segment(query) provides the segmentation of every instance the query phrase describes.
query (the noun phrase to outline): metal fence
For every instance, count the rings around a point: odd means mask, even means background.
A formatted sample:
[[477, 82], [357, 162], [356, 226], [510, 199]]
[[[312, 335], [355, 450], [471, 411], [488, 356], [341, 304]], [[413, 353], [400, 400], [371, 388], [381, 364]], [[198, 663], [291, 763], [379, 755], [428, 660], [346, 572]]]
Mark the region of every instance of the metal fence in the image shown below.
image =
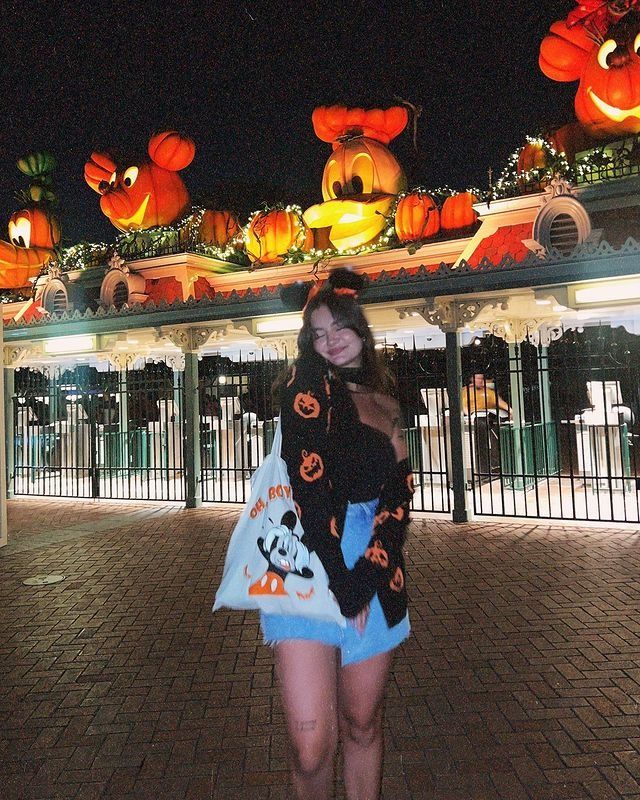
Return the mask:
[[165, 363], [153, 363], [139, 370], [98, 370], [92, 367], [79, 366], [69, 370], [57, 369], [46, 373], [35, 369], [20, 369], [15, 372], [13, 405], [13, 451], [7, 461], [13, 465], [13, 482], [9, 484], [16, 494], [33, 494], [54, 496], [165, 500], [184, 500], [184, 478], [182, 464], [183, 374], [172, 371]]
[[[463, 350], [464, 462], [471, 506], [476, 515], [624, 522], [640, 522], [640, 340], [623, 329], [606, 327], [567, 331], [547, 348], [511, 344], [487, 335]], [[9, 440], [10, 485], [16, 494], [163, 500], [185, 500], [184, 446], [185, 442], [184, 375], [161, 362], [133, 370], [99, 370], [84, 366], [64, 371], [17, 370], [12, 405], [13, 436]], [[205, 501], [243, 503], [249, 497], [251, 476], [270, 450], [278, 415], [278, 404], [271, 387], [286, 368], [287, 362], [260, 351], [236, 361], [220, 355], [204, 357], [199, 363], [201, 493]], [[407, 443], [416, 487], [413, 504], [415, 510], [450, 513], [451, 457], [444, 349], [421, 350], [380, 345], [405, 417]]]
[[619, 328], [601, 327], [567, 331], [547, 348], [525, 344], [508, 346], [489, 337], [465, 352], [468, 381], [464, 394], [468, 478], [475, 514], [600, 521], [636, 522], [640, 519], [638, 494], [639, 478], [640, 351], [636, 337]]
[[[17, 370], [13, 403], [13, 447], [10, 483], [15, 494], [134, 499], [184, 500], [184, 400], [183, 373], [172, 371], [165, 363], [151, 363], [139, 369], [99, 371], [91, 366], [64, 371]], [[251, 476], [270, 450], [278, 418], [278, 401], [271, 388], [287, 367], [287, 361], [259, 350], [248, 357], [232, 360], [221, 355], [204, 357], [199, 363], [200, 446], [202, 496], [204, 501], [242, 503], [249, 497]], [[416, 489], [415, 509], [449, 512], [449, 450], [445, 416], [446, 402], [444, 352], [385, 347], [383, 354], [405, 414], [407, 440]]]
[[[270, 450], [278, 418], [278, 399], [272, 388], [287, 368], [287, 361], [266, 355], [260, 351], [247, 358], [234, 361], [220, 356], [205, 357], [200, 363], [199, 399], [200, 403], [200, 435], [203, 500], [219, 502], [245, 502], [250, 492], [250, 477]], [[419, 351], [414, 348], [408, 350], [386, 346], [383, 355], [405, 414], [407, 443], [416, 486], [415, 509], [449, 512], [448, 443], [445, 431], [444, 351]]]

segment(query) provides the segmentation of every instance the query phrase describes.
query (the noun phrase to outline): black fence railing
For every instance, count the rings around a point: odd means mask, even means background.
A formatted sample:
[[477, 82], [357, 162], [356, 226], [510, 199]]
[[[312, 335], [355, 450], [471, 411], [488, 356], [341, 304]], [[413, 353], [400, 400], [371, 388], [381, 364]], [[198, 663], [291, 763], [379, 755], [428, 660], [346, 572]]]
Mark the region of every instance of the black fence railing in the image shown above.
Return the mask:
[[17, 494], [33, 494], [57, 496], [165, 500], [184, 500], [184, 486], [182, 460], [182, 411], [184, 403], [183, 374], [172, 370], [163, 363], [154, 363], [139, 369], [99, 371], [91, 367], [79, 366], [69, 370], [56, 370], [48, 374], [31, 368], [16, 371], [13, 404], [13, 451], [8, 463], [13, 463], [12, 489]]
[[636, 337], [623, 330], [604, 327], [565, 332], [560, 340], [543, 349], [527, 344], [507, 346], [501, 342], [485, 350], [484, 363], [476, 358], [464, 394], [468, 482], [473, 492], [473, 503], [475, 514], [601, 521], [639, 522], [640, 514], [638, 491], [640, 484], [640, 351]]
[[[463, 453], [452, 454], [464, 465], [473, 513], [480, 515], [623, 522], [640, 522], [640, 339], [621, 328], [602, 327], [567, 331], [547, 348], [526, 344], [511, 345], [490, 336], [480, 337], [463, 351]], [[163, 500], [185, 500], [185, 419], [184, 376], [164, 363], [149, 363], [138, 369], [101, 371], [85, 366], [46, 374], [33, 368], [16, 371], [9, 444], [10, 486], [16, 494]], [[250, 478], [270, 450], [278, 417], [278, 402], [271, 389], [288, 364], [272, 351], [257, 351], [246, 357], [205, 356], [199, 363], [201, 493], [205, 501], [243, 503], [249, 496]], [[406, 436], [416, 489], [412, 506], [417, 510], [449, 513], [452, 460], [444, 351], [380, 345], [404, 414]]]

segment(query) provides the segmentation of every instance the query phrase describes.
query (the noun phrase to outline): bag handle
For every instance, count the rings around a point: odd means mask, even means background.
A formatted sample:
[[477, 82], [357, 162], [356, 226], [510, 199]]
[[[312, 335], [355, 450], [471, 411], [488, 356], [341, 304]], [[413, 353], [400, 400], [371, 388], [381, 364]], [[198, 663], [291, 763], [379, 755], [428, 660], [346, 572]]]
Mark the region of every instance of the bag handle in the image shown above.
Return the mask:
[[282, 438], [281, 415], [279, 415], [271, 450], [271, 454], [275, 455], [280, 457], [281, 453]]

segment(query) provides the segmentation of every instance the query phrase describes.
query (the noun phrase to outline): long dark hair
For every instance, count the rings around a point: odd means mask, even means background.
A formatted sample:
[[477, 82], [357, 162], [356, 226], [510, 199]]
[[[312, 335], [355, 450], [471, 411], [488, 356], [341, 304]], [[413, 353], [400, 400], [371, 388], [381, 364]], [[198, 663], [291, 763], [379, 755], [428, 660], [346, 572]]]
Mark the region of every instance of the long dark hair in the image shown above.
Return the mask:
[[364, 283], [362, 277], [344, 269], [333, 270], [324, 286], [305, 304], [303, 315], [303, 323], [298, 336], [298, 355], [296, 361], [307, 360], [324, 360], [315, 352], [313, 332], [311, 326], [311, 314], [321, 306], [326, 306], [337, 324], [352, 329], [363, 341], [362, 357], [362, 366], [363, 382], [367, 385], [386, 390], [390, 385], [389, 377], [380, 360], [375, 348], [375, 342], [366, 318], [356, 296], [357, 291], [361, 289]]

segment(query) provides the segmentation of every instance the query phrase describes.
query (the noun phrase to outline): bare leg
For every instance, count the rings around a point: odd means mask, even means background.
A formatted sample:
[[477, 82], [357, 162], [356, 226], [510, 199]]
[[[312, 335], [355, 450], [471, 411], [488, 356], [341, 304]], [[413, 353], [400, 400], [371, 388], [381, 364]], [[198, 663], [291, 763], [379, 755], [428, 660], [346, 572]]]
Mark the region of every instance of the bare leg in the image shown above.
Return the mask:
[[340, 725], [343, 740], [344, 778], [348, 800], [378, 800], [380, 794], [383, 750], [383, 712], [385, 688], [393, 656], [391, 651], [342, 668], [339, 673], [339, 691]]
[[336, 648], [316, 642], [299, 640], [287, 640], [275, 646], [276, 667], [292, 752], [292, 778], [297, 800], [329, 800], [331, 794], [334, 774], [334, 759], [337, 743], [337, 671]]

